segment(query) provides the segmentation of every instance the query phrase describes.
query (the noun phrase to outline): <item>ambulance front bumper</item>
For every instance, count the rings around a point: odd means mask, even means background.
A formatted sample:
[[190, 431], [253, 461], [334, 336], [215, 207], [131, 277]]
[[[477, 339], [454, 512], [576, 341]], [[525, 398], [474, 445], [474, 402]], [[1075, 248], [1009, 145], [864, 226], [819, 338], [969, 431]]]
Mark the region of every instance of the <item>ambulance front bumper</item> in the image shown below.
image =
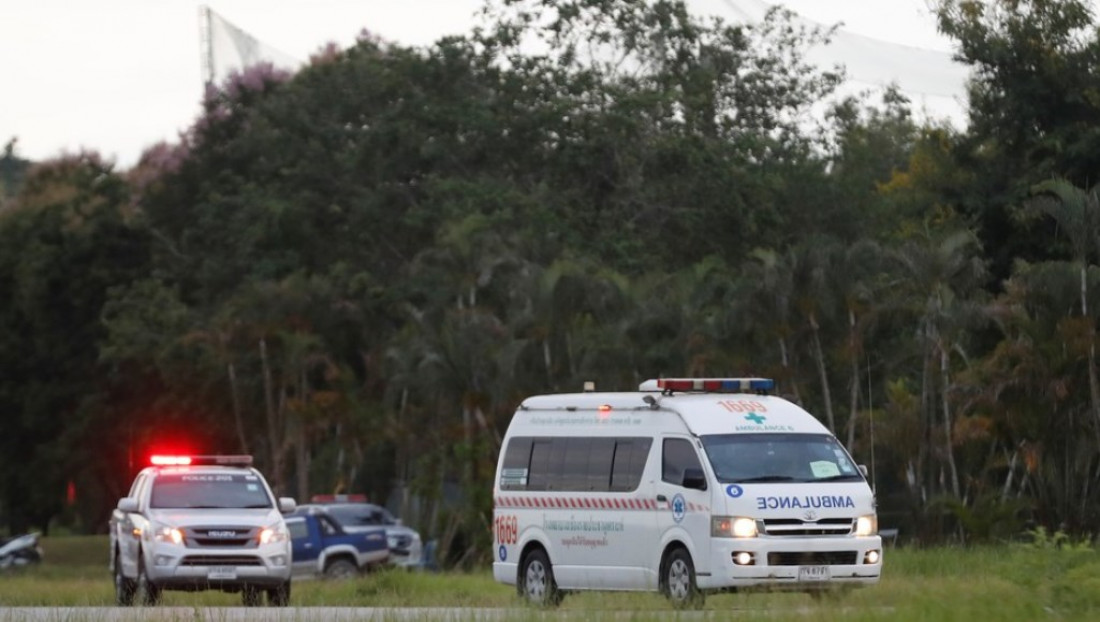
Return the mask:
[[798, 590], [817, 590], [843, 585], [875, 584], [881, 577], [883, 551], [880, 536], [823, 538], [771, 538], [767, 537], [747, 538], [712, 538], [710, 575], [697, 571], [699, 588], [736, 588], [763, 587]]

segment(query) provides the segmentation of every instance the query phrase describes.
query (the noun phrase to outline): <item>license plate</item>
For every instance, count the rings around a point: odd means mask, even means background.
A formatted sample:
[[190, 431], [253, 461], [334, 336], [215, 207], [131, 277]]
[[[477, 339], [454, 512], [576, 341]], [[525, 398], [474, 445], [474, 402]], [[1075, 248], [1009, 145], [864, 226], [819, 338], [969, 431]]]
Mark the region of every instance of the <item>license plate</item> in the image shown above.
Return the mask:
[[830, 580], [831, 575], [829, 566], [823, 565], [818, 566], [800, 566], [798, 572], [798, 580], [805, 582], [818, 582]]
[[208, 580], [235, 580], [237, 577], [236, 569], [232, 568], [216, 568], [208, 570]]

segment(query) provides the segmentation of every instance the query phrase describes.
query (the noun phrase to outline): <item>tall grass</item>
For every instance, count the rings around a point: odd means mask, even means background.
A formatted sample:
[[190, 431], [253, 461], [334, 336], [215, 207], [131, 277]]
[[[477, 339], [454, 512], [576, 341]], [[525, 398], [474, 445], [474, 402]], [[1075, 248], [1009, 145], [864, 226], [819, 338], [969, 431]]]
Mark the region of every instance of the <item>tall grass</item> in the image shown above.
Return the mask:
[[[495, 583], [487, 570], [473, 573], [413, 573], [391, 569], [347, 582], [295, 581], [292, 592], [292, 606], [461, 608], [492, 609], [507, 619], [542, 619], [546, 618], [663, 620], [677, 617], [716, 619], [733, 614], [743, 619], [790, 620], [823, 619], [913, 621], [978, 621], [1100, 620], [1100, 555], [1094, 547], [1041, 541], [1036, 545], [1007, 545], [975, 548], [887, 549], [882, 581], [878, 585], [855, 590], [835, 598], [815, 599], [801, 593], [750, 593], [710, 595], [702, 612], [677, 613], [661, 596], [650, 593], [579, 593], [567, 595], [559, 611], [551, 613], [525, 608], [518, 601], [513, 588]], [[114, 594], [106, 562], [106, 537], [45, 538], [45, 561], [36, 567], [0, 576], [0, 606], [111, 606]], [[239, 595], [208, 591], [195, 593], [165, 592], [163, 602], [165, 606], [193, 607], [239, 606]]]

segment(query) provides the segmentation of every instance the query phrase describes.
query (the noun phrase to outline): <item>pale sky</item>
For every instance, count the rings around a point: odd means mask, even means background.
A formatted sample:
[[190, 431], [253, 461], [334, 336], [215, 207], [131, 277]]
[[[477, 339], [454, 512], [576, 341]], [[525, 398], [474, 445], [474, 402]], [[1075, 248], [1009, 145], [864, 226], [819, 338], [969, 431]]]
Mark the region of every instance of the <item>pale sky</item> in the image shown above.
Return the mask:
[[[362, 29], [403, 45], [428, 45], [444, 35], [469, 32], [480, 0], [7, 0], [0, 18], [0, 145], [17, 135], [17, 154], [36, 161], [88, 148], [115, 160], [121, 169], [132, 166], [145, 148], [161, 140], [173, 142], [196, 118], [202, 93], [199, 8], [203, 4], [262, 42], [302, 61], [329, 41], [348, 48]], [[938, 35], [925, 0], [786, 0], [784, 4], [812, 21], [828, 24], [842, 22], [846, 32], [887, 42], [940, 51], [950, 50], [951, 42]], [[701, 15], [717, 14], [732, 22], [748, 9], [763, 7], [762, 0], [687, 0], [688, 6]]]

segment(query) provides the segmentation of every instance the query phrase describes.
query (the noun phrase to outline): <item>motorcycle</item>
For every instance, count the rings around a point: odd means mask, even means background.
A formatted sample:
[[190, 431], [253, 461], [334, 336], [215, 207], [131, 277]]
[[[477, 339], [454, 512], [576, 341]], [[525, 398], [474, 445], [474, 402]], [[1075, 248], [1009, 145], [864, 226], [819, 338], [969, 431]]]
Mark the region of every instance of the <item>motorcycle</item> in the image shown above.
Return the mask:
[[40, 562], [43, 556], [43, 552], [40, 545], [38, 533], [29, 533], [7, 539], [0, 539], [0, 570], [23, 567]]

